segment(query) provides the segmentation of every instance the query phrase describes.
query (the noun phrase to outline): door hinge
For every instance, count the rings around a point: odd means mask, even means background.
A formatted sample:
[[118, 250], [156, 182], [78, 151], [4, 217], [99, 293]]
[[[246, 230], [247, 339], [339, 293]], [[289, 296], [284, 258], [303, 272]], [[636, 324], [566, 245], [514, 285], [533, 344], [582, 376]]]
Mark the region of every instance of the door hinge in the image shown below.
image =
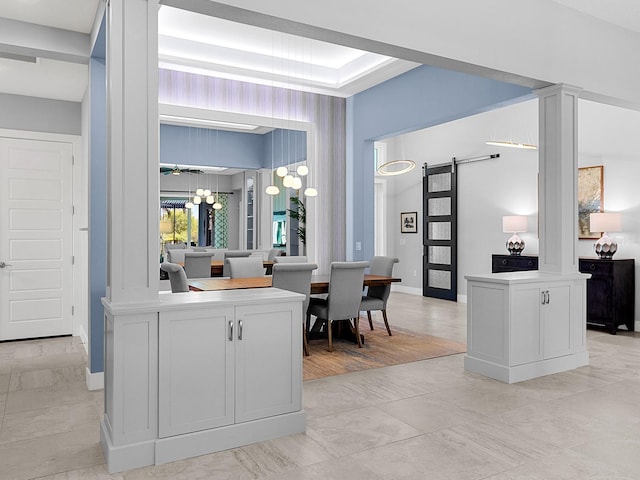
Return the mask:
[[73, 305], [71, 308], [71, 314], [74, 315], [75, 313], [75, 308]]
[[75, 263], [75, 256], [72, 256], [72, 265], [76, 264]]
[[75, 206], [72, 206], [72, 215], [75, 215]]
[[72, 166], [76, 165], [75, 164], [75, 157], [76, 156], [72, 155]]

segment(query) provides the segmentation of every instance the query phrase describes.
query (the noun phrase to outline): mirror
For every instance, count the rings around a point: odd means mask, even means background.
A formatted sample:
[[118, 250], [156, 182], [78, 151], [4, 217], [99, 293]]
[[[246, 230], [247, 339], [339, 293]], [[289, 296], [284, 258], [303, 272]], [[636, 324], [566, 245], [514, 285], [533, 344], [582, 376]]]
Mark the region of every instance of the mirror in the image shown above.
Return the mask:
[[[233, 249], [260, 249], [281, 248], [289, 254], [302, 254], [303, 245], [299, 243], [298, 226], [289, 221], [288, 210], [298, 208], [290, 202], [289, 197], [300, 195], [308, 183], [308, 178], [296, 174], [296, 168], [302, 164], [312, 170], [312, 137], [309, 123], [160, 104], [160, 158], [161, 224], [167, 231], [167, 220], [176, 226], [166, 233], [161, 233], [163, 244], [175, 242], [195, 246], [210, 246]], [[283, 166], [303, 181], [300, 191], [282, 187], [282, 178], [274, 174], [275, 168]], [[192, 201], [198, 188], [210, 190], [213, 203], [221, 203], [219, 211], [203, 195], [199, 205], [194, 205], [187, 214], [189, 200]], [[279, 185], [280, 193], [274, 196], [265, 195], [265, 187], [273, 184]], [[307, 235], [305, 247], [309, 248], [309, 224], [303, 226]]]

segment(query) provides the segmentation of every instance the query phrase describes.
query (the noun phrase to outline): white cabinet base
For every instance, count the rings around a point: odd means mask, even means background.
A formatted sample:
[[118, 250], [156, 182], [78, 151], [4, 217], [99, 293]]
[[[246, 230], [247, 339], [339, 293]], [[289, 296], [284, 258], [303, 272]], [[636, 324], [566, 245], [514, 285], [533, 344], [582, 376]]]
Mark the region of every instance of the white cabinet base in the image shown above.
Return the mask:
[[527, 380], [538, 377], [562, 372], [574, 369], [583, 366], [589, 365], [589, 355], [586, 350], [578, 353], [550, 359], [538, 361], [533, 363], [514, 366], [508, 366], [502, 365], [485, 360], [466, 355], [464, 359], [464, 366], [465, 370], [476, 373], [507, 383], [514, 383]]
[[100, 436], [108, 472], [112, 473], [197, 456], [305, 431], [306, 415], [302, 407], [302, 304], [304, 295], [273, 288], [262, 288], [217, 292], [194, 292], [162, 295], [157, 302], [116, 304], [103, 300], [105, 310], [105, 407]]
[[155, 465], [225, 450], [266, 440], [305, 432], [306, 416], [305, 411], [300, 411], [238, 424], [160, 439], [156, 440], [155, 457]]
[[526, 271], [488, 275], [466, 276], [468, 283], [467, 326], [467, 352], [464, 363], [465, 370], [481, 374], [508, 383], [513, 383], [577, 368], [589, 364], [589, 356], [586, 347], [586, 286], [587, 274], [552, 274], [535, 271]]

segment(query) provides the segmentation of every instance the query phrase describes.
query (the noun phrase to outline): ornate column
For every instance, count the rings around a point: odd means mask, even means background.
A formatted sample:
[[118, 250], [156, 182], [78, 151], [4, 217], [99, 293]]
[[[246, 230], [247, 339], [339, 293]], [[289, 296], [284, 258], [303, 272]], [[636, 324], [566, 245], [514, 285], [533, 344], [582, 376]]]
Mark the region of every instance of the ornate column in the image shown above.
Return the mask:
[[107, 225], [108, 232], [107, 261], [107, 299], [112, 303], [144, 302], [158, 298], [159, 270], [158, 232], [159, 190], [158, 150], [159, 137], [158, 106], [157, 28], [158, 0], [109, 0], [107, 10]]
[[539, 264], [540, 271], [551, 273], [578, 273], [577, 252], [577, 115], [579, 88], [561, 84], [535, 91], [539, 98]]

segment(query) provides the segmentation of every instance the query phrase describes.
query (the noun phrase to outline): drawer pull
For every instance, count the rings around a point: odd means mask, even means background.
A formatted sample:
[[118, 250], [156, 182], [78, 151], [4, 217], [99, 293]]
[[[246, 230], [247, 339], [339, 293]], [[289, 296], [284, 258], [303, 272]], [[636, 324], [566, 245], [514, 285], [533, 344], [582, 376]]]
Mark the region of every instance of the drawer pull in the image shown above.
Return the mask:
[[590, 264], [589, 266], [589, 270], [592, 271], [594, 271], [596, 269], [596, 265], [594, 264]]
[[529, 266], [527, 267], [532, 267], [534, 266], [534, 262], [530, 260], [527, 265]]
[[506, 259], [502, 259], [502, 265], [508, 265], [508, 260]]

